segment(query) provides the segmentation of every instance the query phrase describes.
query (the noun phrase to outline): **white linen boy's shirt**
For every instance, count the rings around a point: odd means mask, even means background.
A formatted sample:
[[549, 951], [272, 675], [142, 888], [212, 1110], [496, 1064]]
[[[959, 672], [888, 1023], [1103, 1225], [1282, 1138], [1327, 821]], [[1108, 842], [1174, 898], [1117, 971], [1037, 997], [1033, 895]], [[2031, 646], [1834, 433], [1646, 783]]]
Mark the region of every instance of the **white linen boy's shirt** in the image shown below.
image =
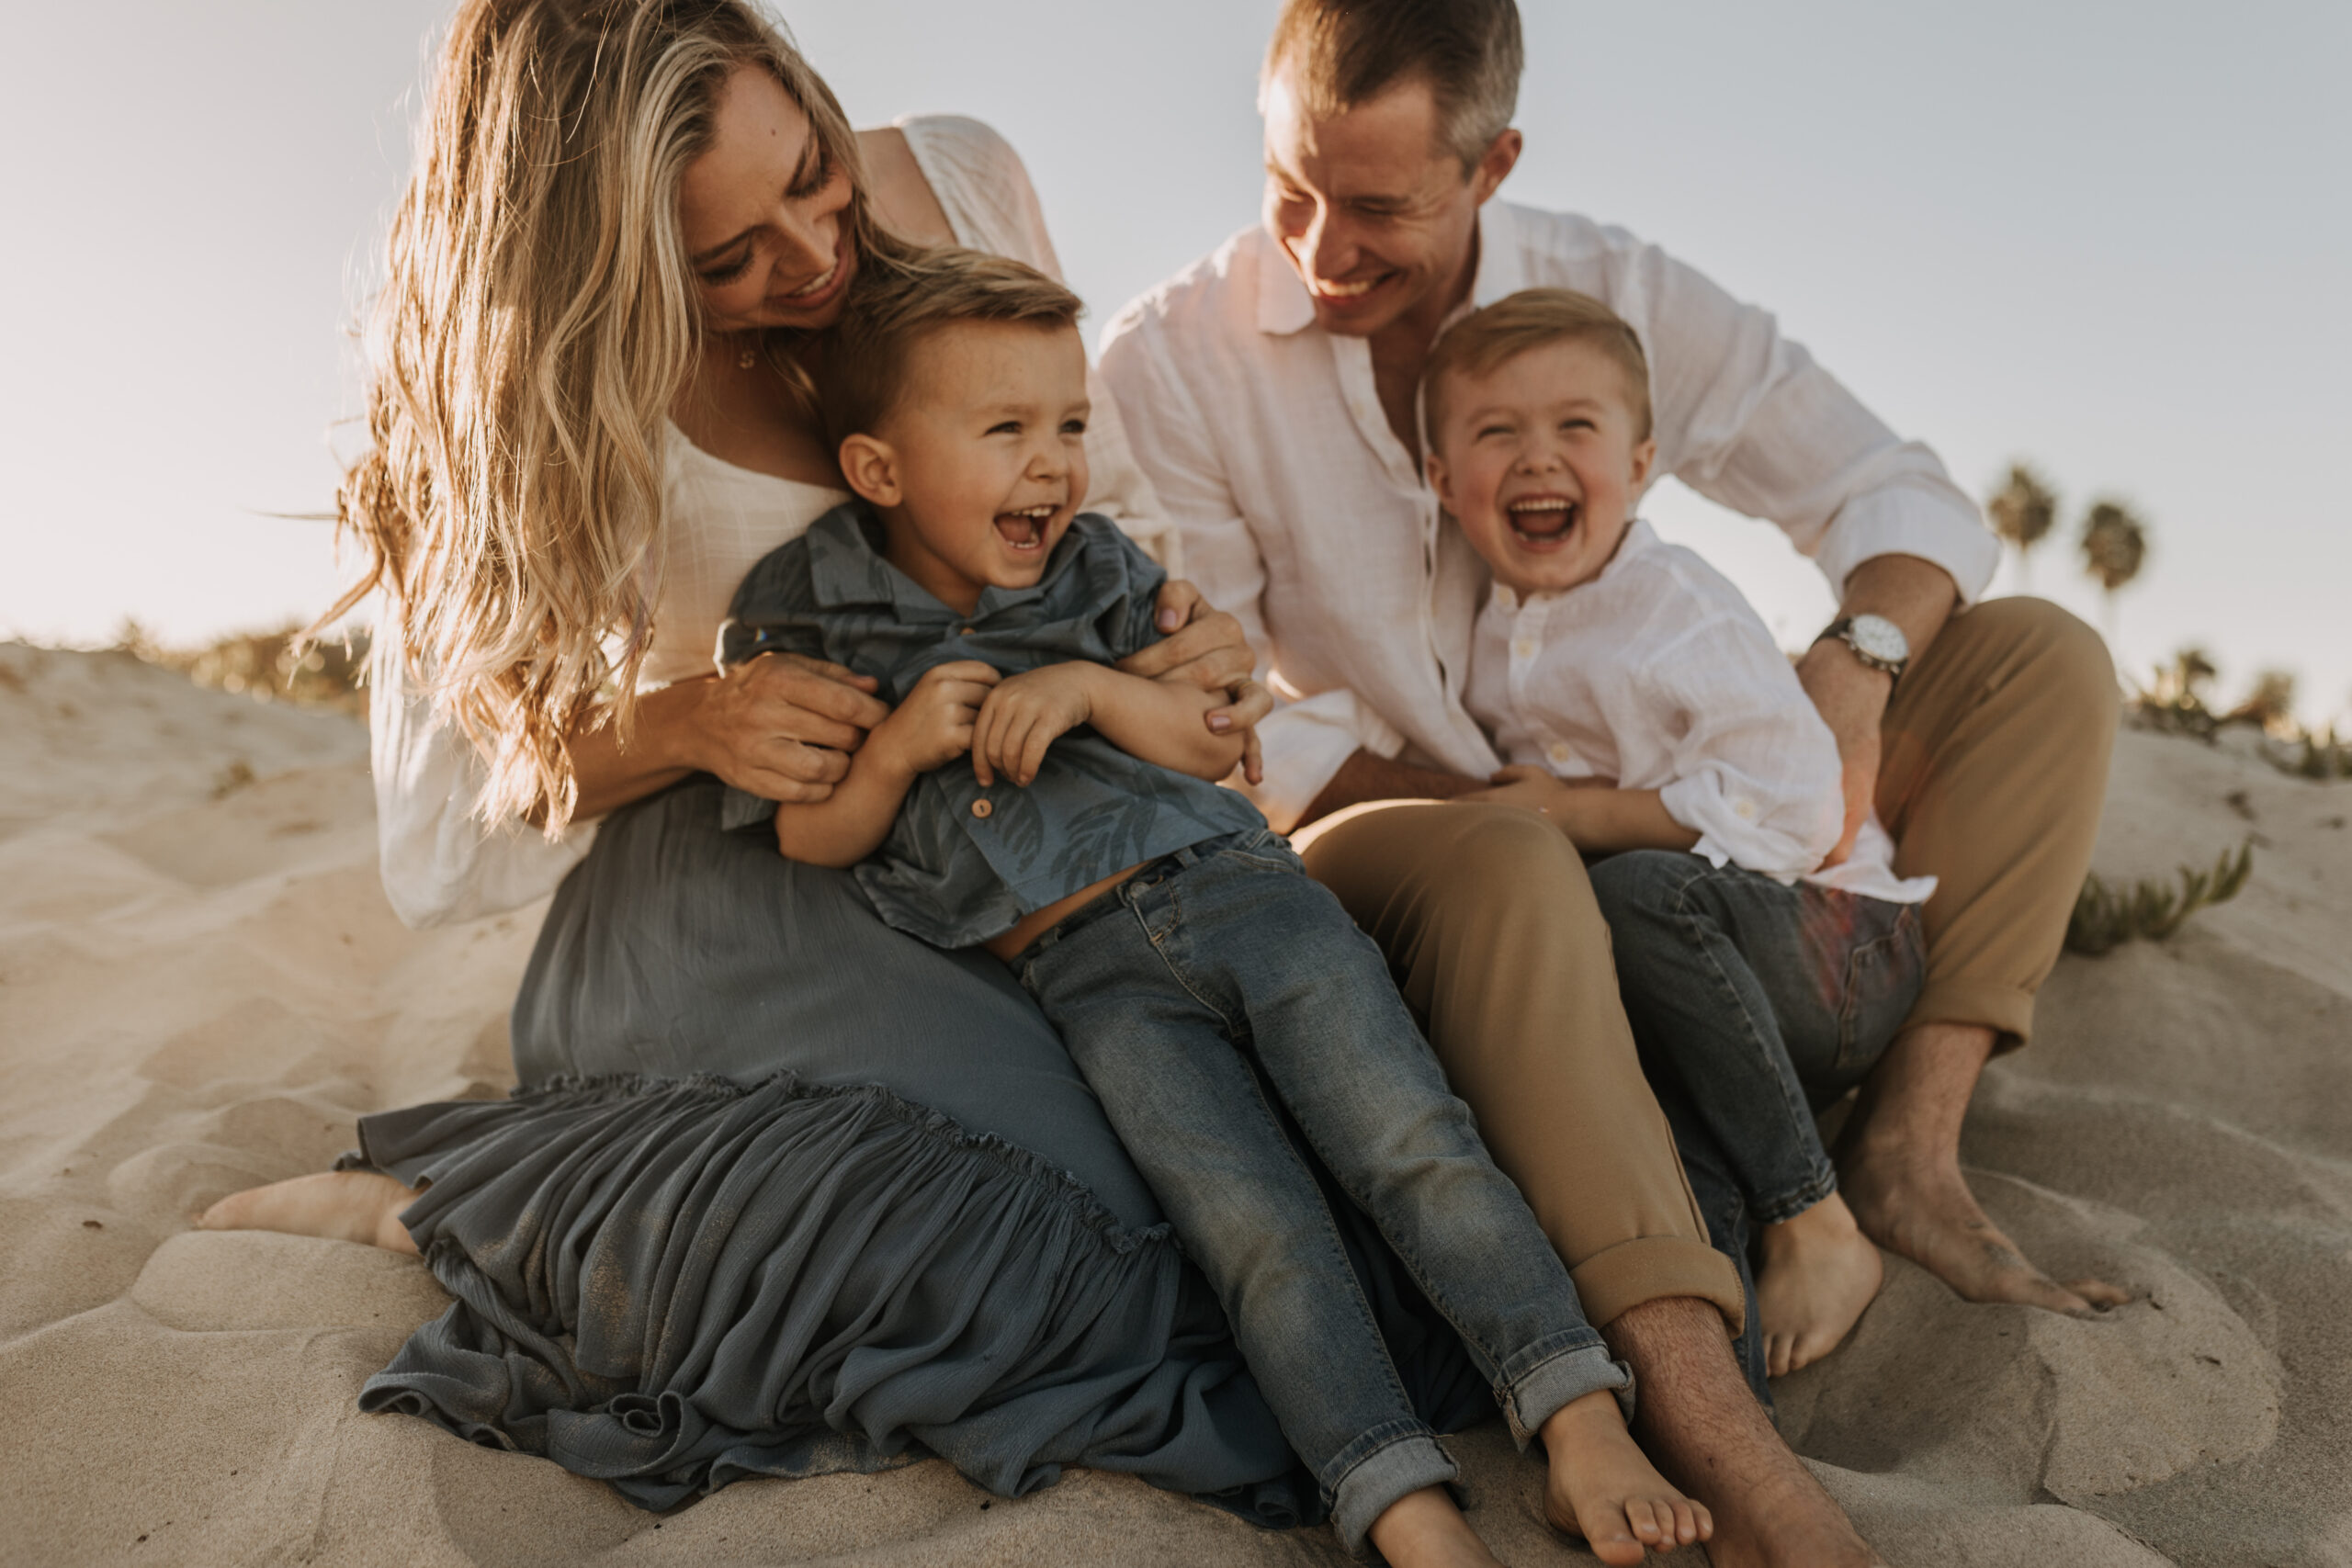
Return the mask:
[[[1472, 629], [1489, 576], [1455, 530], [1443, 527], [1417, 461], [1389, 427], [1377, 396], [1367, 342], [1317, 328], [1311, 299], [1273, 240], [1253, 228], [1127, 308], [1105, 329], [1101, 359], [1136, 456], [1183, 538], [1185, 570], [1213, 604], [1238, 616], [1283, 705], [1261, 728], [1267, 782], [1250, 794], [1272, 824], [1286, 830], [1356, 749], [1483, 778], [1498, 764], [1461, 700]], [[1999, 550], [1975, 507], [1926, 446], [1902, 442], [1758, 309], [1739, 303], [1700, 274], [1624, 232], [1585, 219], [1490, 200], [1480, 211], [1478, 267], [1466, 310], [1530, 287], [1568, 287], [1601, 299], [1634, 327], [1651, 359], [1658, 473], [1671, 473], [1711, 500], [1776, 522], [1838, 589], [1860, 561], [1895, 552], [1940, 565], [1972, 603], [1990, 580]]]
[[1719, 867], [1729, 863], [1788, 884], [1799, 878], [1894, 902], [1922, 902], [1934, 891], [1935, 878], [1899, 879], [1893, 871], [1893, 842], [1873, 814], [1848, 860], [1826, 871], [1816, 870], [1843, 831], [1842, 771], [1834, 738], [1760, 619], [1735, 587], [1690, 550], [1660, 541], [1646, 523], [1636, 520], [1599, 577], [1570, 591], [1523, 596], [1497, 582], [1474, 630], [1466, 705], [1509, 761], [1542, 767], [1562, 778], [1608, 778], [1623, 789], [1658, 790], [1668, 815], [1701, 836], [1693, 851]]

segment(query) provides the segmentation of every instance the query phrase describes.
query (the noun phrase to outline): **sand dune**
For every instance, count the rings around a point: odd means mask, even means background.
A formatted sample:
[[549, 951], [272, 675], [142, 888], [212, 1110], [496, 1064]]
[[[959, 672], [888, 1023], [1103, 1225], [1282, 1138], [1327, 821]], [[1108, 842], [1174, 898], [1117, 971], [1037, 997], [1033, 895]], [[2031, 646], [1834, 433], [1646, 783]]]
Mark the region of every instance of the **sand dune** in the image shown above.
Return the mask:
[[[741, 1484], [663, 1519], [541, 1461], [469, 1447], [417, 1419], [358, 1415], [357, 1388], [445, 1299], [416, 1262], [350, 1244], [187, 1231], [184, 1215], [229, 1190], [325, 1166], [367, 1110], [505, 1088], [504, 1011], [537, 914], [421, 935], [399, 927], [377, 890], [364, 733], [352, 722], [206, 692], [126, 658], [0, 648], [0, 1562], [1327, 1564], [1343, 1561], [1324, 1533], [1272, 1536], [1119, 1478], [1082, 1472], [1021, 1502], [992, 1501], [934, 1461], [880, 1476]], [[1995, 1067], [1971, 1117], [1964, 1151], [1995, 1217], [2062, 1276], [2099, 1272], [2139, 1298], [2096, 1323], [1962, 1303], [1919, 1269], [1891, 1260], [1887, 1289], [1847, 1348], [1782, 1384], [1783, 1427], [1889, 1557], [1901, 1565], [2352, 1564], [2352, 788], [2310, 784], [2188, 740], [2124, 736], [2098, 864], [2109, 874], [2162, 874], [2257, 834], [2253, 884], [2169, 943], [2065, 963], [2048, 989], [2043, 1040]], [[1495, 1425], [1459, 1438], [1489, 1540], [1521, 1563], [1590, 1562], [1538, 1523], [1534, 1472]]]

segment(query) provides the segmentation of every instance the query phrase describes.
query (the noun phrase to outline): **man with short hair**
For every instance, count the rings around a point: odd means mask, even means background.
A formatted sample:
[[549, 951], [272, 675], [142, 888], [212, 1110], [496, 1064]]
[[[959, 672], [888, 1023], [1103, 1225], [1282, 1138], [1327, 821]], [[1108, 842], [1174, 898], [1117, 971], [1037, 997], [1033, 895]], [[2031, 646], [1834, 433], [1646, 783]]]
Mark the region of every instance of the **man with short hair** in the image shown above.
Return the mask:
[[[1267, 173], [1264, 219], [1116, 317], [1104, 338], [1103, 370], [1203, 592], [1241, 618], [1284, 705], [1265, 722], [1261, 809], [1285, 830], [1377, 801], [1484, 798], [1543, 809], [1560, 780], [1488, 784], [1500, 761], [1462, 703], [1472, 626], [1488, 579], [1424, 485], [1415, 400], [1429, 347], [1453, 317], [1530, 286], [1592, 294], [1634, 325], [1651, 358], [1658, 471], [1781, 528], [1828, 576], [1842, 611], [1798, 666], [1845, 762], [1848, 848], [1873, 802], [1898, 841], [1898, 871], [1941, 879], [1927, 912], [1928, 979], [1903, 1033], [1867, 1081], [1840, 1149], [1844, 1191], [1871, 1238], [1930, 1269], [1965, 1297], [2081, 1312], [2121, 1298], [2098, 1280], [2061, 1287], [2025, 1259], [1976, 1205], [1957, 1163], [1960, 1122], [1984, 1061], [2030, 1033], [2033, 994], [2054, 961], [2094, 839], [2117, 709], [2111, 666], [2098, 637], [2052, 604], [2015, 598], [1970, 609], [1997, 563], [1997, 545], [1931, 451], [1900, 440], [1758, 310], [1622, 230], [1491, 199], [1522, 149], [1511, 128], [1523, 51], [1512, 0], [1288, 0], [1261, 78]], [[1361, 810], [1319, 837], [1308, 862], [1384, 946], [1499, 1163], [1525, 1190], [1598, 1322], [1642, 1381], [1640, 1434], [1662, 1464], [1716, 1509], [1718, 1562], [1860, 1562], [1865, 1550], [1742, 1392], [1721, 1282], [1690, 1258], [1689, 1234], [1737, 1243], [1737, 1213], [1695, 1218], [1655, 1102], [1639, 1083], [1599, 916], [1575, 855], [1532, 855], [1530, 840], [1418, 805]]]

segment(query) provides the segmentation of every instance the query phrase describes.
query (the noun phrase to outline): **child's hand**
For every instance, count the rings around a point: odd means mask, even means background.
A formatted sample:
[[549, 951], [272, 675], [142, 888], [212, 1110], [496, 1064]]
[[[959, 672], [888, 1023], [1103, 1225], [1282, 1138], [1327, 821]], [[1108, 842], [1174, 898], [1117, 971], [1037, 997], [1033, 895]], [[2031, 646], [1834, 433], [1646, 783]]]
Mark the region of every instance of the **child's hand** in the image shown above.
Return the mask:
[[993, 785], [997, 773], [1023, 787], [1033, 782], [1053, 740], [1091, 716], [1091, 683], [1098, 668], [1081, 661], [1047, 666], [1004, 679], [982, 704], [973, 733], [971, 749], [976, 777], [982, 788]]
[[872, 731], [868, 746], [883, 748], [889, 759], [912, 774], [935, 769], [973, 748], [975, 721], [1002, 677], [995, 668], [978, 661], [964, 660], [939, 665], [926, 671], [888, 718]]

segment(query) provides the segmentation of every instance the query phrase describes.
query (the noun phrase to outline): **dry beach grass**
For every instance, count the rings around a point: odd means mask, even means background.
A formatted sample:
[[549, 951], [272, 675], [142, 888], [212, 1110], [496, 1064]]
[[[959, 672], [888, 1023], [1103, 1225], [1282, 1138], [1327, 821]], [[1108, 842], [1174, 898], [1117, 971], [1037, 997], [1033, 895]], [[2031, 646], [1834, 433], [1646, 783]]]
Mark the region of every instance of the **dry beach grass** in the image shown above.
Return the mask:
[[[743, 1484], [663, 1518], [538, 1461], [471, 1448], [418, 1420], [357, 1414], [357, 1387], [444, 1299], [416, 1262], [349, 1244], [187, 1231], [186, 1213], [234, 1188], [323, 1167], [368, 1110], [503, 1089], [504, 1014], [537, 912], [433, 933], [401, 930], [378, 891], [364, 733], [351, 717], [207, 690], [133, 657], [0, 648], [0, 1562], [33, 1563], [1339, 1563], [1326, 1534], [1272, 1536], [1125, 1480], [1084, 1473], [1020, 1502], [992, 1501], [934, 1461], [880, 1476]], [[2165, 877], [2256, 836], [2247, 887], [2168, 940], [2064, 961], [2047, 992], [2042, 1039], [1993, 1068], [1970, 1120], [1964, 1152], [1994, 1217], [2063, 1278], [2092, 1272], [2130, 1284], [2139, 1299], [2094, 1323], [1964, 1303], [1901, 1261], [1849, 1347], [1782, 1384], [1783, 1428], [1894, 1562], [1915, 1565], [2352, 1563], [2352, 784], [2303, 781], [2222, 747], [2127, 731], [2097, 863], [2109, 881]], [[1489, 1540], [1521, 1563], [1590, 1562], [1540, 1527], [1535, 1472], [1492, 1426], [1461, 1438]]]

